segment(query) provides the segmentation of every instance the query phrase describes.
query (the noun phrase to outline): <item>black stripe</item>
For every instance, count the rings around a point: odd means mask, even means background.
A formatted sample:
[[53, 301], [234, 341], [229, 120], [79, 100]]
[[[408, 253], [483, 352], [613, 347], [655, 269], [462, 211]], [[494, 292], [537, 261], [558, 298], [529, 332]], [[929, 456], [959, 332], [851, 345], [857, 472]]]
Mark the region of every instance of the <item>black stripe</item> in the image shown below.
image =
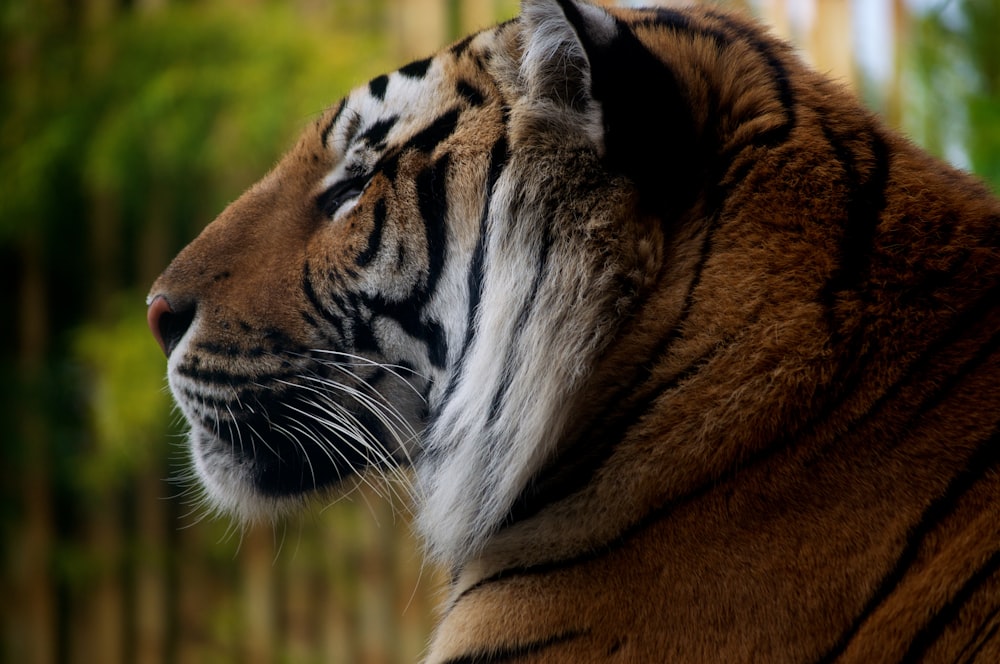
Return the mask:
[[202, 351], [209, 354], [230, 358], [242, 355], [243, 351], [242, 347], [234, 343], [223, 344], [215, 342], [202, 341], [194, 344], [195, 350]]
[[[322, 304], [312, 284], [311, 267], [308, 261], [303, 266], [301, 283], [303, 292], [308, 302], [324, 321], [331, 325], [335, 329], [341, 340], [345, 339], [345, 330], [342, 318], [333, 314], [329, 309]], [[344, 307], [340, 307], [342, 312]]]
[[[922, 403], [918, 412], [925, 412], [937, 408], [948, 395], [949, 397], [960, 381], [978, 369], [987, 360], [994, 355], [1000, 346], [1000, 331], [998, 331], [979, 348], [969, 361], [965, 362], [953, 373], [940, 381], [934, 393]], [[915, 365], [926, 364], [922, 362], [914, 362], [907, 370], [906, 374], [910, 376], [914, 375], [918, 376], [925, 375], [921, 368], [909, 369]], [[909, 431], [913, 422], [909, 422], [902, 428]]]
[[[235, 389], [234, 394], [230, 394], [225, 397], [216, 397], [183, 387], [179, 389], [180, 394], [189, 401], [197, 402], [202, 406], [214, 410], [217, 419], [235, 421], [226, 416], [236, 417], [242, 410], [247, 410], [246, 404], [254, 403], [261, 392], [262, 388], [259, 382], [256, 380], [245, 384], [245, 386]], [[301, 373], [291, 372], [268, 375], [267, 379], [274, 381], [290, 381], [300, 377]]]
[[378, 121], [374, 123], [361, 135], [359, 140], [363, 140], [373, 147], [378, 147], [383, 145], [387, 136], [398, 120], [398, 116], [394, 115]]
[[1000, 568], [1000, 551], [995, 551], [985, 563], [931, 619], [917, 634], [901, 661], [906, 662], [915, 662], [922, 661], [927, 651], [940, 637], [946, 628], [956, 620], [960, 611], [982, 585], [994, 576]]
[[379, 198], [374, 205], [373, 214], [373, 227], [371, 232], [368, 237], [366, 246], [363, 252], [359, 254], [355, 261], [357, 265], [363, 267], [368, 265], [374, 257], [381, 245], [383, 230], [387, 214], [387, 208], [384, 198]]
[[344, 133], [344, 141], [345, 145], [350, 145], [355, 139], [362, 123], [362, 116], [357, 111], [351, 111], [347, 126]]
[[349, 317], [351, 315], [356, 314], [357, 310], [356, 308], [351, 308], [342, 296], [336, 292], [330, 292], [326, 294], [334, 308], [343, 314], [345, 318]]
[[398, 71], [402, 76], [415, 79], [422, 79], [426, 74], [432, 60], [432, 57], [412, 62], [399, 69]]
[[732, 17], [709, 9], [707, 15], [725, 25], [753, 48], [763, 60], [771, 72], [770, 79], [776, 87], [780, 103], [786, 114], [786, 121], [778, 126], [760, 133], [752, 140], [752, 145], [759, 147], [775, 147], [785, 142], [788, 138], [797, 121], [796, 106], [797, 102], [791, 87], [791, 78], [779, 57], [775, 54], [767, 40], [758, 29], [734, 21]]
[[637, 24], [646, 27], [661, 27], [666, 26], [685, 33], [694, 33], [699, 36], [711, 36], [715, 41], [715, 47], [727, 48], [729, 41], [728, 37], [722, 33], [703, 26], [697, 28], [693, 25], [689, 14], [676, 10], [664, 8], [650, 8], [648, 13], [654, 15], [653, 19], [642, 21]]
[[469, 46], [476, 35], [469, 35], [453, 45], [450, 49], [451, 53], [457, 58], [462, 56]]
[[[864, 344], [865, 336], [869, 329], [867, 324], [858, 325], [850, 334], [843, 334], [834, 318], [835, 292], [861, 282], [870, 267], [870, 257], [863, 254], [864, 247], [871, 251], [875, 231], [885, 203], [884, 192], [889, 172], [888, 155], [883, 142], [876, 136], [872, 136], [872, 151], [876, 163], [867, 179], [862, 183], [850, 153], [822, 124], [821, 126], [844, 169], [849, 185], [848, 208], [845, 213], [846, 227], [841, 239], [841, 261], [819, 293], [818, 298], [824, 308], [827, 326], [831, 335], [830, 346], [843, 360], [835, 367], [823, 407], [802, 430], [808, 432], [817, 432], [831, 418], [855, 392], [867, 375], [865, 370], [880, 350], [878, 343]], [[854, 427], [879, 410], [873, 406], [859, 422], [851, 423]], [[936, 350], [928, 355], [929, 360], [949, 342], [935, 346]]]
[[321, 144], [327, 147], [330, 134], [335, 126], [341, 115], [346, 107], [346, 99], [340, 101], [338, 106], [332, 117], [324, 128], [321, 133]]
[[486, 198], [480, 220], [479, 235], [467, 275], [467, 283], [469, 298], [466, 318], [467, 322], [466, 331], [461, 349], [443, 396], [435, 414], [449, 399], [457, 385], [459, 378], [463, 372], [467, 354], [476, 334], [476, 321], [483, 290], [489, 215], [497, 181], [506, 165], [509, 153], [507, 140], [505, 134], [495, 142], [491, 150], [489, 168], [485, 190]]
[[[927, 380], [933, 364], [945, 350], [961, 340], [978, 323], [995, 308], [996, 298], [1000, 297], [1000, 285], [983, 294], [980, 299], [954, 319], [946, 331], [926, 347], [918, 358], [903, 368], [898, 377], [872, 404], [859, 418], [849, 423], [841, 438], [852, 435], [866, 423], [876, 419], [897, 397], [904, 387], [916, 381]], [[899, 427], [899, 431], [913, 431], [916, 427], [916, 422], [923, 414], [936, 407], [948, 396], [960, 380], [981, 366], [1000, 346], [1000, 331], [986, 340], [971, 357], [949, 375], [936, 377], [936, 388], [913, 408], [913, 417]], [[851, 389], [839, 391], [831, 406], [823, 410], [807, 429], [811, 432], [818, 430], [848, 398], [862, 378], [862, 374], [856, 374], [849, 382]]]
[[[791, 79], [782, 61], [775, 53], [769, 41], [753, 28], [732, 20], [729, 15], [708, 11], [707, 15], [720, 22], [739, 39], [756, 51], [765, 67], [770, 70], [768, 78], [775, 86], [775, 92], [785, 114], [785, 120], [778, 125], [753, 136], [747, 145], [736, 145], [726, 152], [715, 157], [715, 164], [704, 165], [703, 173], [724, 173], [732, 167], [737, 154], [748, 146], [774, 148], [787, 141], [797, 121], [796, 105], [797, 101], [791, 87]], [[658, 8], [650, 11], [656, 19], [636, 23], [645, 27], [666, 27], [698, 37], [713, 40], [716, 50], [721, 51], [731, 48], [734, 40], [730, 35], [712, 26], [694, 25], [687, 14], [674, 10]], [[719, 136], [707, 136], [703, 138], [708, 144], [700, 152], [705, 155], [713, 155]], [[697, 162], [692, 160], [684, 164], [686, 168], [693, 169]], [[717, 91], [708, 91], [712, 99], [717, 100]], [[715, 182], [716, 178], [709, 176], [706, 181]], [[738, 121], [742, 118], [733, 118]]]
[[248, 404], [257, 403], [259, 398], [265, 391], [284, 388], [283, 383], [293, 383], [302, 378], [302, 372], [300, 368], [289, 365], [285, 371], [277, 372], [240, 381], [242, 386], [232, 386], [233, 390], [227, 390], [226, 395], [218, 397], [192, 390], [186, 387], [181, 387], [180, 391], [188, 400], [196, 401], [209, 408], [215, 409], [220, 418], [229, 415], [239, 419], [239, 414], [244, 411], [249, 411]]
[[991, 436], [982, 443], [970, 457], [963, 469], [952, 478], [944, 492], [930, 503], [908, 535], [907, 542], [893, 567], [883, 578], [878, 587], [849, 627], [831, 648], [817, 661], [821, 663], [833, 662], [842, 654], [864, 623], [887, 598], [894, 592], [917, 557], [921, 544], [934, 527], [952, 513], [961, 497], [1000, 462], [1000, 430], [995, 430]]
[[824, 127], [825, 132], [852, 183], [846, 210], [846, 223], [841, 239], [838, 255], [838, 264], [820, 294], [830, 317], [830, 332], [837, 338], [841, 333], [838, 323], [832, 318], [837, 295], [846, 291], [861, 291], [865, 279], [869, 276], [871, 259], [877, 230], [886, 204], [885, 190], [889, 182], [890, 170], [890, 156], [884, 140], [875, 132], [871, 132], [869, 144], [873, 153], [874, 164], [868, 177], [862, 183], [850, 155]]
[[483, 271], [485, 263], [489, 214], [496, 184], [507, 162], [509, 152], [506, 136], [501, 136], [494, 144], [491, 150], [489, 170], [486, 185], [486, 199], [481, 216], [478, 241], [470, 265], [467, 279], [470, 297], [467, 317], [469, 322], [465, 339], [463, 344], [462, 358], [466, 352], [475, 332], [473, 322], [481, 299], [483, 287]]
[[[955, 249], [947, 261], [946, 265], [927, 267], [921, 272], [922, 279], [908, 287], [899, 294], [900, 307], [921, 310], [932, 310], [939, 306], [934, 297], [935, 293], [946, 287], [948, 284], [963, 280], [962, 271], [968, 266], [969, 260], [973, 257], [974, 250], [967, 248]], [[952, 232], [953, 225], [947, 223], [948, 233]]]
[[387, 75], [383, 74], [371, 80], [368, 85], [371, 95], [380, 101], [384, 101], [389, 79]]
[[447, 358], [447, 344], [445, 335], [442, 327], [437, 321], [426, 321], [424, 324], [426, 331], [424, 336], [428, 349], [428, 358], [432, 365], [439, 368], [444, 368]]
[[589, 629], [580, 631], [570, 631], [526, 644], [482, 651], [446, 660], [445, 664], [502, 664], [506, 662], [513, 662], [529, 656], [541, 653], [549, 649], [589, 635]]
[[[407, 334], [424, 342], [427, 347], [429, 361], [436, 367], [443, 369], [447, 355], [447, 344], [443, 329], [438, 322], [431, 320], [423, 320], [422, 302], [414, 298], [392, 303], [380, 295], [372, 297], [362, 296], [362, 302], [372, 313], [372, 320], [366, 325], [360, 325], [356, 336], [361, 336], [360, 330], [365, 330], [364, 343], [377, 349], [378, 345], [370, 328], [376, 317], [389, 318], [397, 322]], [[362, 341], [357, 341], [356, 345], [361, 346]]]
[[372, 170], [372, 173], [380, 173], [384, 175], [389, 182], [393, 182], [397, 179], [400, 155], [398, 149], [383, 155]]
[[421, 152], [430, 153], [453, 133], [457, 127], [460, 111], [454, 108], [438, 117], [432, 123], [412, 137], [405, 145], [416, 149]]
[[424, 223], [427, 248], [427, 273], [423, 289], [423, 299], [428, 302], [433, 296], [445, 262], [447, 247], [447, 226], [448, 204], [446, 184], [451, 161], [448, 153], [418, 173], [415, 182], [418, 200], [418, 208]]
[[[997, 619], [1000, 609], [994, 609], [973, 636], [973, 637], [956, 659], [963, 664], [971, 664], [975, 662], [982, 651], [997, 635], [1000, 625]], [[975, 647], [970, 650], [968, 649], [975, 644]], [[966, 655], [963, 659], [962, 655]]]
[[367, 321], [355, 320], [352, 329], [352, 342], [355, 350], [364, 352], [364, 351], [381, 354], [382, 350], [373, 330], [373, 318], [369, 318]]
[[973, 663], [977, 661], [980, 653], [986, 645], [994, 640], [997, 635], [998, 629], [1000, 629], [1000, 625], [994, 625], [988, 634], [971, 655], [968, 662]]
[[188, 364], [181, 364], [176, 369], [177, 373], [191, 379], [203, 384], [208, 384], [221, 385], [234, 388], [238, 388], [244, 386], [253, 385], [258, 379], [253, 376], [246, 376], [234, 374], [230, 372], [221, 370], [208, 370], [194, 367]]
[[285, 352], [284, 348], [278, 347], [267, 349], [261, 345], [241, 346], [234, 343], [223, 344], [215, 342], [209, 342], [205, 341], [195, 344], [195, 349], [211, 355], [220, 356], [230, 360], [235, 357], [256, 359], [268, 352], [278, 354]]
[[310, 314], [306, 311], [300, 310], [299, 314], [305, 324], [310, 327], [318, 330], [320, 326], [318, 321]]
[[483, 105], [485, 99], [482, 93], [475, 87], [462, 78], [456, 85], [456, 92], [465, 99], [471, 106], [476, 107]]

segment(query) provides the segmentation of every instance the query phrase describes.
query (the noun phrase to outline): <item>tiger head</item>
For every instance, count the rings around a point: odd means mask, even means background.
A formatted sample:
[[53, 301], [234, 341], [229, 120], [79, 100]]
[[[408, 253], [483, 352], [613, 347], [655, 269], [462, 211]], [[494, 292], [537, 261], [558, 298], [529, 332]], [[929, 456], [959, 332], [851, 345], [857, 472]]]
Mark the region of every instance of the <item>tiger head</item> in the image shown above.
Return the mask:
[[841, 87], [805, 66], [788, 46], [746, 19], [710, 8], [605, 9], [574, 0], [523, 0], [521, 16], [356, 89], [311, 126], [288, 155], [184, 249], [151, 288], [148, 323], [168, 356], [169, 383], [190, 426], [194, 466], [211, 502], [248, 519], [286, 510], [317, 490], [363, 481], [367, 473], [412, 476], [416, 523], [432, 557], [453, 567], [452, 594], [428, 661], [606, 661], [633, 661], [908, 660], [963, 616], [965, 628], [949, 661], [996, 633], [998, 414], [999, 202], [977, 180], [934, 159], [886, 128]]
[[[249, 520], [284, 510], [315, 490], [342, 484], [371, 469], [387, 474], [413, 466], [419, 527], [434, 554], [453, 560], [478, 547], [501, 524], [532, 475], [557, 452], [597, 361], [660, 262], [659, 226], [651, 220], [659, 199], [646, 206], [608, 139], [607, 119], [594, 93], [584, 40], [598, 49], [618, 29], [612, 16], [590, 6], [539, 0], [526, 2], [521, 18], [467, 39], [431, 58], [415, 62], [356, 89], [314, 123], [275, 168], [229, 207], [174, 259], [150, 290], [148, 318], [152, 331], [167, 355], [170, 387], [188, 423], [194, 467], [211, 503]], [[607, 96], [632, 82], [608, 80]], [[623, 125], [619, 132], [630, 141], [635, 130]]]

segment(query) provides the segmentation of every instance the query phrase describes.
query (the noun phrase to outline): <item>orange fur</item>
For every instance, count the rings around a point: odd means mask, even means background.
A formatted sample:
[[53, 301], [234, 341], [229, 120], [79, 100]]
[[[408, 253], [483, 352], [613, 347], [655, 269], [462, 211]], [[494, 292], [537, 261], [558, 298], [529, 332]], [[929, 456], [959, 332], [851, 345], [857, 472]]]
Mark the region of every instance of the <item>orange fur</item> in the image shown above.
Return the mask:
[[[564, 131], [570, 120], [518, 109], [525, 85], [517, 66], [523, 45], [518, 22], [483, 34], [464, 52], [438, 55], [451, 79], [473, 81], [489, 99], [428, 155], [402, 151], [393, 179], [377, 174], [343, 224], [325, 227], [311, 204], [339, 157], [323, 150], [320, 136], [336, 109], [319, 121], [271, 174], [231, 207], [180, 256], [153, 288], [176, 308], [195, 299], [205, 315], [200, 336], [246, 349], [273, 327], [305, 347], [324, 343], [300, 325], [302, 261], [361, 284], [349, 271], [373, 229], [373, 202], [381, 196], [390, 209], [386, 232], [414, 257], [415, 280], [428, 269], [415, 179], [443, 154], [463, 167], [449, 172], [447, 194], [468, 221], [452, 229], [457, 254], [473, 252], [490, 161], [487, 153], [507, 131], [528, 191], [566, 195], [555, 207], [553, 253], [565, 259], [564, 291], [577, 299], [561, 320], [571, 335], [574, 309], [595, 310], [594, 359], [560, 408], [566, 423], [504, 523], [465, 559], [452, 560], [455, 581], [427, 662], [613, 662], [988, 661], [1000, 660], [1000, 289], [1000, 203], [975, 179], [932, 158], [882, 125], [844, 90], [804, 66], [787, 46], [742, 17], [694, 9], [672, 23], [653, 23], [643, 10], [607, 10], [678, 83], [701, 154], [659, 155], [660, 160], [684, 158], [694, 175], [682, 210], [632, 173], [603, 172]], [[543, 101], [585, 115], [589, 107], [568, 84]], [[226, 326], [245, 319], [257, 330], [249, 336]], [[671, 127], [647, 126], [654, 138]]]

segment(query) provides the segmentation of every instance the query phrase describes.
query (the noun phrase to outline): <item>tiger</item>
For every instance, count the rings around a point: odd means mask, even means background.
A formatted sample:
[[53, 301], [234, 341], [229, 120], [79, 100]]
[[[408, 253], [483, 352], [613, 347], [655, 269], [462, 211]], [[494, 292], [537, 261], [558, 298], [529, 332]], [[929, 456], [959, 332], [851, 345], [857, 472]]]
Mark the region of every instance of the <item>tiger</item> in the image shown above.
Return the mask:
[[451, 575], [425, 662], [436, 664], [523, 662], [1000, 662], [1000, 203], [985, 184], [915, 147], [753, 18], [714, 7], [609, 8], [575, 0], [523, 0], [519, 16], [361, 85], [311, 123], [287, 155], [180, 252], [151, 286], [147, 323], [166, 355], [169, 385], [188, 423], [192, 465], [212, 506], [243, 520], [278, 518], [317, 495], [346, 490], [366, 476], [409, 483], [416, 531], [430, 560]]

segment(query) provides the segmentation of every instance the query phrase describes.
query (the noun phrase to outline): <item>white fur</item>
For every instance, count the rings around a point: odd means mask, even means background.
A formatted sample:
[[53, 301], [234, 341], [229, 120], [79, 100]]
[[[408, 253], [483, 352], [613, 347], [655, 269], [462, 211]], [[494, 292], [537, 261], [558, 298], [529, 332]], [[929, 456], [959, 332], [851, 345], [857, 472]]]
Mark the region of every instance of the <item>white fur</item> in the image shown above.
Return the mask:
[[[417, 522], [433, 558], [453, 563], [467, 559], [483, 546], [490, 534], [500, 525], [520, 493], [553, 452], [565, 426], [569, 403], [594, 353], [594, 333], [587, 306], [576, 306], [583, 296], [572, 289], [572, 276], [546, 274], [536, 296], [537, 302], [520, 335], [515, 330], [522, 310], [531, 295], [546, 219], [516, 218], [517, 213], [531, 215], [541, 209], [532, 196], [541, 198], [543, 183], [521, 181], [532, 169], [531, 157], [515, 155], [497, 186], [491, 209], [482, 298], [475, 338], [454, 391], [425, 436], [426, 459], [417, 463], [421, 500]], [[525, 2], [522, 10], [526, 40], [521, 70], [525, 95], [512, 110], [514, 151], [520, 138], [532, 141], [530, 127], [539, 123], [558, 130], [555, 140], [588, 144], [597, 150], [601, 144], [600, 107], [586, 99], [581, 112], [556, 104], [545, 88], [559, 76], [589, 77], [589, 70], [567, 69], [567, 63], [581, 62], [585, 55], [576, 34], [556, 2]], [[505, 371], [510, 373], [510, 386], [496, 420], [489, 422], [493, 397], [504, 382]], [[550, 273], [571, 256], [552, 256], [546, 270]], [[505, 367], [502, 362], [516, 345], [514, 366]], [[562, 119], [567, 126], [552, 125], [553, 115]]]

